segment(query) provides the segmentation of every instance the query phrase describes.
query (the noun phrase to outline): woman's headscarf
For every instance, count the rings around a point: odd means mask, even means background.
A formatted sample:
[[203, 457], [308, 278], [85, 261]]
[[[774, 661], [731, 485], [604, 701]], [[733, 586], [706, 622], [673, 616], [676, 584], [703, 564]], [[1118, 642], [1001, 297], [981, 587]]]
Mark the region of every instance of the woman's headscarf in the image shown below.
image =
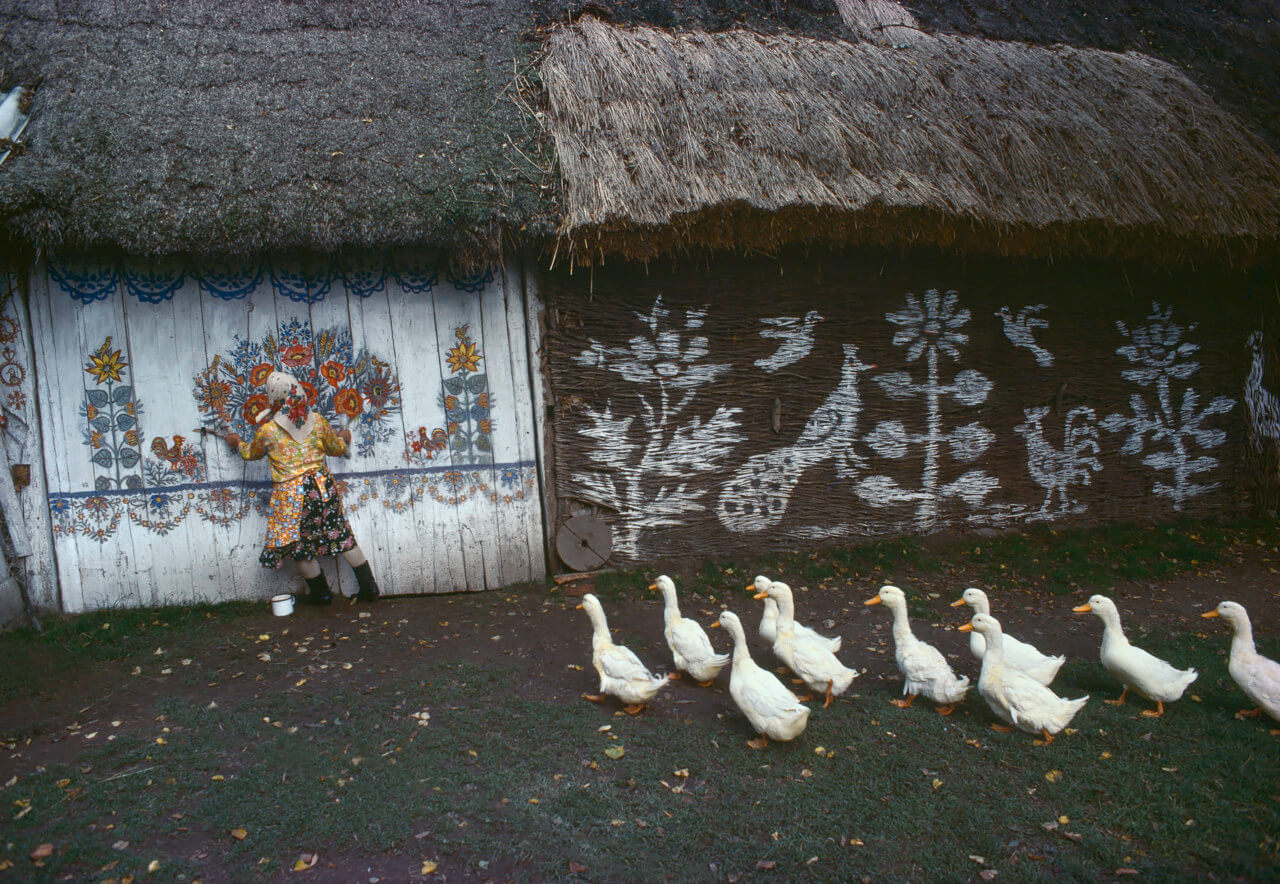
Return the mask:
[[305, 391], [299, 382], [290, 374], [278, 370], [272, 372], [265, 381], [264, 391], [274, 415], [273, 420], [298, 443], [304, 442], [309, 436], [317, 421], [315, 413], [310, 409]]

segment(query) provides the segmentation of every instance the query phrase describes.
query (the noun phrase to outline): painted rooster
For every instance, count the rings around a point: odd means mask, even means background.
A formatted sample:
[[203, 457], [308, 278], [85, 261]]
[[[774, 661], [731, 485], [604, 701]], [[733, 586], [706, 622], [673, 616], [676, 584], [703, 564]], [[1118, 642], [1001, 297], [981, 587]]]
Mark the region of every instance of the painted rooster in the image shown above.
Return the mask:
[[[1056, 448], [1044, 437], [1043, 422], [1050, 410], [1046, 405], [1024, 409], [1025, 421], [1013, 429], [1025, 438], [1028, 454], [1028, 470], [1033, 480], [1047, 491], [1038, 515], [1042, 518], [1049, 518], [1075, 511], [1069, 491], [1071, 484], [1091, 484], [1091, 472], [1101, 471], [1102, 465], [1096, 456], [1100, 450], [1097, 435], [1096, 415], [1092, 408], [1081, 406], [1071, 409], [1066, 416], [1063, 428], [1063, 446], [1061, 450]], [[1056, 495], [1058, 502], [1056, 510], [1049, 509]]]
[[175, 435], [171, 446], [166, 444], [164, 437], [160, 436], [154, 437], [150, 446], [152, 453], [159, 458], [168, 462], [176, 468], [183, 455], [184, 436]]

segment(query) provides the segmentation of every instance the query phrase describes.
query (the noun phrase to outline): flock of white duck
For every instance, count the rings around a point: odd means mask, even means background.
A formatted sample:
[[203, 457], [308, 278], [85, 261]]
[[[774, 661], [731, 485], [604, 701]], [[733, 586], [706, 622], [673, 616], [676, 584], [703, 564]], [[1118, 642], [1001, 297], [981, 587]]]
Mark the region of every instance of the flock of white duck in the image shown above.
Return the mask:
[[[585, 595], [579, 607], [586, 610], [593, 626], [592, 663], [600, 678], [600, 693], [618, 698], [632, 715], [649, 703], [661, 689], [684, 672], [707, 687], [730, 662], [729, 693], [759, 736], [747, 745], [762, 749], [770, 739], [789, 742], [803, 732], [808, 722], [810, 695], [796, 696], [773, 672], [756, 664], [749, 651], [745, 631], [737, 615], [726, 609], [711, 627], [723, 626], [734, 642], [733, 654], [717, 654], [705, 630], [694, 620], [681, 615], [674, 582], [664, 574], [650, 587], [664, 596], [664, 635], [677, 670], [668, 676], [654, 675], [629, 648], [613, 643], [601, 602], [593, 595]], [[969, 587], [951, 607], [967, 605], [974, 611], [971, 621], [958, 628], [970, 633], [970, 652], [981, 664], [976, 689], [1000, 723], [991, 727], [1006, 731], [1013, 727], [1037, 735], [1036, 745], [1046, 745], [1071, 722], [1090, 697], [1063, 699], [1050, 688], [1066, 657], [1050, 656], [1004, 632], [983, 590]], [[765, 605], [758, 632], [781, 662], [796, 676], [795, 682], [824, 695], [824, 709], [861, 674], [838, 660], [842, 638], [822, 635], [796, 621], [793, 595], [789, 585], [759, 575], [749, 587]], [[1179, 699], [1198, 675], [1194, 669], [1182, 670], [1132, 644], [1125, 637], [1116, 605], [1106, 596], [1095, 595], [1073, 611], [1096, 614], [1103, 622], [1100, 661], [1123, 685], [1119, 699], [1105, 701], [1119, 706], [1131, 689], [1157, 705], [1141, 714], [1154, 717], [1164, 714], [1164, 704]], [[911, 630], [904, 591], [888, 584], [864, 604], [883, 604], [892, 614], [896, 664], [904, 677], [903, 698], [892, 702], [907, 708], [918, 695], [936, 702], [939, 714], [948, 715], [969, 690], [970, 678], [957, 675], [939, 650], [916, 637]], [[1264, 712], [1280, 722], [1280, 664], [1257, 653], [1246, 609], [1228, 600], [1201, 616], [1224, 618], [1235, 630], [1227, 670], [1256, 708], [1239, 715], [1252, 716]], [[604, 696], [583, 695], [596, 702]]]

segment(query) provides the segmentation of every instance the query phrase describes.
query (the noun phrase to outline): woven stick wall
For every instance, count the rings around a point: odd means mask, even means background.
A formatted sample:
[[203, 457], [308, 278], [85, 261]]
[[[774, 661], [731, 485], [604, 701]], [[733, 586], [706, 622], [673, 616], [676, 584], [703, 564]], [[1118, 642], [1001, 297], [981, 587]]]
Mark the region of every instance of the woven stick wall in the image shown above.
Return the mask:
[[1247, 278], [1186, 274], [1165, 276], [1065, 265], [923, 261], [884, 263], [831, 260], [733, 261], [698, 269], [649, 272], [630, 266], [546, 280], [553, 324], [548, 339], [555, 406], [557, 494], [594, 505], [612, 528], [616, 562], [641, 562], [668, 556], [720, 556], [912, 533], [1241, 511], [1248, 502], [1244, 392], [1250, 361], [1247, 337], [1263, 320], [1241, 306]]

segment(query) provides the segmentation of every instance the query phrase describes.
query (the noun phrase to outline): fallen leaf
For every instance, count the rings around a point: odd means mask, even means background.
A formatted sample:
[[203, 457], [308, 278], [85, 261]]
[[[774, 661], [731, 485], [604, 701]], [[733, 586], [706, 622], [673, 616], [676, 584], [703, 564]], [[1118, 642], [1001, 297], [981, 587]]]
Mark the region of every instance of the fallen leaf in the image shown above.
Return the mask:
[[980, 865], [985, 865], [985, 858], [980, 855], [968, 855], [968, 859], [973, 861]]
[[153, 873], [159, 869], [161, 864], [159, 860], [152, 860], [148, 865], [147, 869], [148, 873]]
[[586, 866], [573, 860], [569, 860], [568, 867], [571, 874], [582, 874], [587, 870]]
[[943, 785], [943, 781], [939, 779], [935, 778], [932, 781], [932, 788], [935, 790], [939, 789]]
[[1065, 825], [1071, 821], [1067, 815], [1060, 815], [1057, 820], [1060, 824]]
[[610, 758], [616, 760], [621, 758], [625, 753], [623, 746], [609, 746], [604, 750], [604, 754]]
[[318, 854], [307, 854], [305, 853], [300, 855], [293, 865], [293, 871], [298, 872], [307, 870], [313, 867], [318, 861]]
[[237, 840], [244, 840], [247, 836], [247, 830], [243, 828], [236, 828], [230, 831], [231, 836]]
[[776, 861], [770, 860], [758, 860], [756, 866], [758, 870], [771, 870], [775, 868], [777, 864]]
[[1062, 772], [1056, 768], [1046, 773], [1043, 778], [1052, 783], [1056, 783], [1060, 781], [1062, 777]]
[[129, 841], [125, 840], [118, 840], [112, 844], [112, 848], [119, 851], [122, 851], [127, 849], [130, 843]]
[[420, 874], [425, 875], [434, 873], [438, 867], [437, 861], [427, 860], [422, 863]]
[[998, 873], [996, 869], [984, 869], [979, 872], [979, 877], [986, 881], [990, 881], [997, 877]]
[[1139, 874], [1137, 870], [1132, 868], [1119, 868], [1115, 870], [1115, 875], [1120, 876], [1136, 875]]
[[47, 858], [53, 854], [54, 848], [51, 843], [42, 843], [30, 853], [31, 860], [39, 860]]

